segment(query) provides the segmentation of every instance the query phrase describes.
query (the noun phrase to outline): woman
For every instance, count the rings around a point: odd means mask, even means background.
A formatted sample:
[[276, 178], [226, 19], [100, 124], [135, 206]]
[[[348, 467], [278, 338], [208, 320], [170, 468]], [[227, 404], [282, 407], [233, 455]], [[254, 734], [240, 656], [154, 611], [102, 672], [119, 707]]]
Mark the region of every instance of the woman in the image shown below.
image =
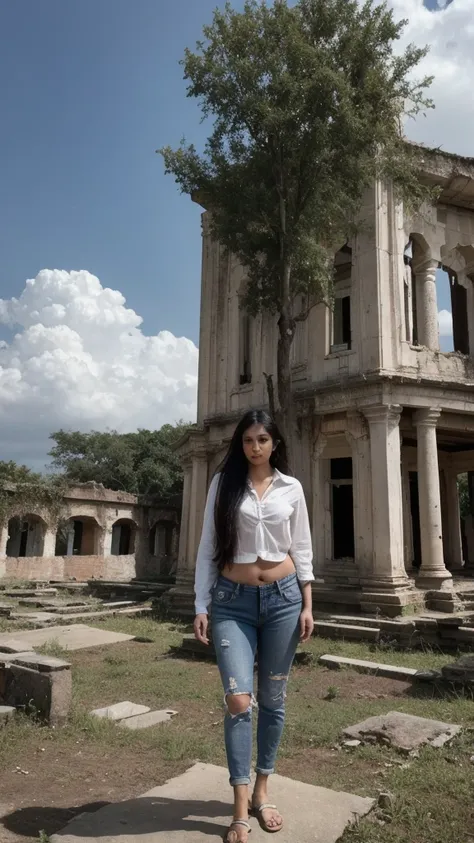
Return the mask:
[[[208, 645], [208, 609], [211, 604], [212, 635], [225, 694], [226, 712], [224, 730], [230, 782], [234, 789], [234, 818], [224, 838], [227, 843], [247, 843], [250, 826], [248, 822], [249, 808], [263, 829], [271, 833], [281, 831], [283, 819], [268, 797], [268, 777], [272, 773], [283, 729], [286, 685], [298, 642], [309, 640], [313, 630], [311, 583], [314, 578], [312, 568], [312, 547], [307, 510], [301, 484], [288, 474], [285, 443], [269, 413], [253, 409], [240, 420], [219, 473], [212, 480], [207, 499], [202, 535], [197, 558], [195, 587], [196, 599], [195, 637]], [[258, 713], [256, 783], [249, 807], [249, 793], [252, 744], [253, 673], [256, 650], [258, 654]]]

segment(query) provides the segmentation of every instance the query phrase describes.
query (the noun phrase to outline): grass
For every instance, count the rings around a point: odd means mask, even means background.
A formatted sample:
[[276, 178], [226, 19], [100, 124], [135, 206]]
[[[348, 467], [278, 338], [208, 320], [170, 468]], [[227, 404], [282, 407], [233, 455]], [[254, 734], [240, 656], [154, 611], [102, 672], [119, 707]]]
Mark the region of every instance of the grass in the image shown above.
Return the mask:
[[[391, 791], [396, 797], [392, 810], [380, 810], [345, 833], [342, 843], [468, 843], [468, 829], [474, 830], [473, 783], [474, 702], [456, 693], [442, 695], [428, 689], [415, 690], [405, 684], [344, 669], [334, 674], [316, 663], [320, 654], [329, 653], [414, 667], [437, 668], [455, 658], [438, 652], [411, 652], [315, 638], [305, 648], [312, 657], [312, 664], [293, 669], [288, 698], [287, 723], [280, 753], [279, 772], [307, 782], [376, 798], [380, 791]], [[113, 798], [127, 798], [184, 771], [196, 760], [225, 765], [222, 731], [222, 694], [217, 669], [212, 663], [169, 658], [169, 650], [180, 643], [184, 629], [179, 624], [161, 623], [149, 618], [110, 617], [100, 621], [100, 627], [151, 639], [151, 643], [130, 642], [66, 654], [56, 641], [41, 650], [71, 660], [73, 673], [73, 704], [69, 725], [53, 731], [23, 716], [0, 731], [0, 770], [11, 771], [12, 766], [21, 764], [30, 770], [44, 749], [49, 766], [42, 768], [43, 784], [52, 788], [48, 804], [54, 804], [58, 765], [64, 756], [64, 778], [72, 777], [72, 786], [80, 789], [86, 774], [80, 771], [85, 759], [94, 759], [94, 788], [99, 799], [105, 775], [97, 771], [127, 769], [126, 789]], [[423, 749], [418, 759], [406, 758], [384, 747], [367, 746], [348, 751], [339, 747], [342, 728], [367, 717], [393, 709], [464, 725], [460, 738], [442, 750]], [[91, 710], [126, 699], [155, 708], [175, 708], [180, 714], [165, 726], [135, 732], [118, 728], [116, 724], [88, 716]], [[45, 836], [57, 829], [43, 826]]]

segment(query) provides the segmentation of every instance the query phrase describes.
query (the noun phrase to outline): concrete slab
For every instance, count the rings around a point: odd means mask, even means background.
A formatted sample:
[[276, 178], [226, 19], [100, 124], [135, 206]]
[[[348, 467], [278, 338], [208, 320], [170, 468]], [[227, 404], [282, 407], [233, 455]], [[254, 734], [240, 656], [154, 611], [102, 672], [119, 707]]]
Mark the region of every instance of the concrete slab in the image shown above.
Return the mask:
[[344, 736], [351, 739], [358, 739], [364, 742], [381, 742], [406, 751], [416, 750], [423, 745], [428, 744], [437, 748], [442, 746], [460, 732], [461, 726], [393, 711], [383, 715], [371, 717], [362, 722], [344, 730]]
[[34, 657], [36, 654], [32, 651], [27, 651], [20, 653], [10, 653], [0, 652], [0, 666], [6, 665], [16, 661], [17, 658], [25, 656], [28, 657]]
[[[228, 771], [221, 767], [198, 763], [181, 775], [135, 799], [108, 805], [93, 814], [85, 813], [72, 820], [59, 834], [53, 835], [52, 843], [86, 843], [98, 840], [102, 843], [219, 843], [232, 815], [232, 792], [228, 783]], [[278, 843], [336, 843], [348, 825], [369, 812], [375, 804], [373, 800], [306, 784], [276, 775], [271, 780], [271, 798], [278, 804], [286, 823], [278, 835]], [[252, 830], [251, 843], [268, 843], [268, 834], [260, 829], [255, 819], [251, 819]]]
[[337, 669], [341, 667], [352, 667], [360, 672], [401, 680], [409, 681], [415, 678], [418, 671], [412, 668], [402, 667], [375, 662], [361, 660], [347, 657], [343, 657], [328, 655], [323, 655], [318, 659], [319, 663], [330, 668]]
[[107, 707], [94, 710], [90, 712], [90, 714], [97, 717], [116, 721], [134, 717], [150, 712], [150, 707], [133, 703], [129, 701], [124, 701]]
[[126, 729], [134, 730], [148, 728], [170, 720], [179, 713], [172, 710], [157, 710], [135, 716], [129, 717], [120, 721], [119, 726]]
[[[24, 653], [28, 648], [25, 647], [25, 641], [14, 637], [14, 634], [0, 634], [0, 654], [5, 653], [10, 653], [14, 654], [18, 653]], [[6, 640], [2, 639], [6, 638]]]
[[23, 643], [24, 649], [33, 650], [37, 647], [52, 641], [58, 642], [60, 646], [67, 650], [76, 650], [126, 641], [133, 640], [134, 636], [100, 629], [81, 624], [74, 624], [65, 626], [52, 626], [45, 629], [38, 629], [17, 631], [13, 634], [5, 633], [0, 634], [0, 647], [7, 645], [12, 641]]

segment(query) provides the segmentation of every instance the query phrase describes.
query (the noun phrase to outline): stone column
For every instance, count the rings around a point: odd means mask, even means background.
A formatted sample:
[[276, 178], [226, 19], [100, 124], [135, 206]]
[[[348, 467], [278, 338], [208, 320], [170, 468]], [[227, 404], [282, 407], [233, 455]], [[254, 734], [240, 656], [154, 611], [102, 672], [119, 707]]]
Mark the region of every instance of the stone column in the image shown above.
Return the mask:
[[462, 573], [464, 564], [461, 533], [460, 510], [459, 497], [456, 472], [451, 471], [445, 471], [446, 494], [448, 533], [448, 549], [447, 558], [451, 573]]
[[353, 469], [353, 502], [354, 524], [355, 559], [356, 566], [361, 576], [370, 575], [372, 556], [372, 508], [371, 467], [369, 429], [367, 423], [363, 416], [357, 412], [347, 412], [347, 419], [346, 438], [351, 446], [351, 450]]
[[416, 285], [417, 307], [417, 321], [418, 343], [434, 351], [439, 351], [439, 337], [438, 314], [436, 283], [436, 272], [439, 266], [438, 262], [430, 258], [414, 267]]
[[363, 411], [369, 423], [370, 440], [372, 499], [373, 549], [371, 579], [381, 587], [390, 587], [407, 586], [408, 582], [404, 562], [401, 472], [401, 453], [399, 423], [402, 407], [398, 405], [367, 407]]
[[418, 587], [428, 590], [447, 589], [452, 588], [452, 577], [445, 567], [444, 561], [439, 473], [436, 428], [437, 422], [440, 416], [440, 409], [429, 409], [418, 410], [413, 418], [417, 430], [417, 454], [421, 543], [422, 563], [417, 581]]
[[6, 557], [6, 551], [8, 540], [8, 523], [0, 526], [0, 557]]
[[189, 526], [187, 556], [187, 569], [194, 575], [197, 553], [201, 536], [207, 493], [207, 476], [208, 472], [207, 459], [207, 455], [204, 451], [193, 454], [192, 461], [192, 488], [191, 503], [189, 519]]
[[74, 521], [70, 521], [67, 532], [67, 545], [66, 556], [73, 556], [74, 537], [75, 533], [74, 528]]
[[44, 536], [43, 553], [43, 557], [51, 558], [55, 556], [56, 542], [56, 525], [48, 525]]
[[0, 578], [6, 577], [6, 551], [8, 539], [8, 523], [0, 526]]
[[179, 538], [178, 561], [177, 577], [180, 581], [187, 572], [187, 555], [189, 527], [189, 517], [191, 504], [192, 484], [192, 464], [190, 460], [183, 464], [184, 473], [183, 500]]

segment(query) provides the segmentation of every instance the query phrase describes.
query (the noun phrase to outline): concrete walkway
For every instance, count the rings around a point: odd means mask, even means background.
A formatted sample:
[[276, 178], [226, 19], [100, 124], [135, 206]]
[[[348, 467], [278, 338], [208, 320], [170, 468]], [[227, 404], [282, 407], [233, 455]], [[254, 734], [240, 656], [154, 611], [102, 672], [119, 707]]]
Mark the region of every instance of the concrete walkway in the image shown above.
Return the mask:
[[[182, 775], [140, 797], [109, 805], [92, 814], [80, 814], [63, 830], [52, 837], [53, 843], [86, 843], [93, 840], [102, 843], [215, 843], [221, 840], [232, 812], [231, 795], [226, 768], [198, 763]], [[285, 828], [274, 837], [278, 843], [336, 843], [349, 823], [368, 813], [373, 806], [373, 800], [309, 785], [275, 775], [272, 779], [272, 798], [278, 805], [285, 820]], [[268, 843], [269, 835], [260, 829], [255, 819], [251, 819], [252, 831], [248, 843]]]

